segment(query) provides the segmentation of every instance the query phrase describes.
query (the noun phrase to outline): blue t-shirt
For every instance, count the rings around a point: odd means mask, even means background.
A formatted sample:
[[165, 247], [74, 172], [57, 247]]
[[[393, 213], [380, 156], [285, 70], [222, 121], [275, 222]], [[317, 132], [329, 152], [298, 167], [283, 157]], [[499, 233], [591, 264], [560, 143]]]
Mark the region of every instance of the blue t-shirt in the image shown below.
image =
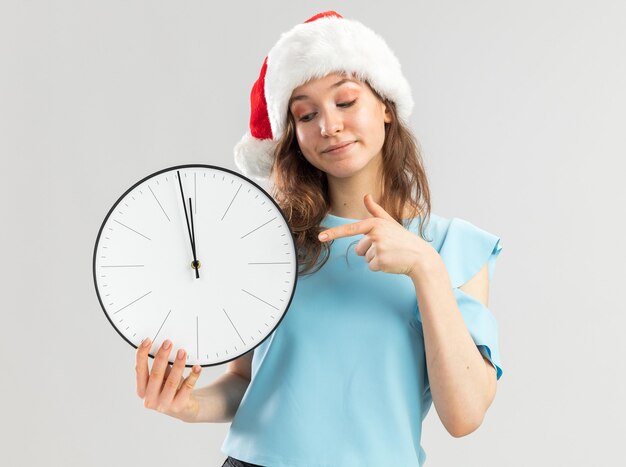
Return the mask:
[[[222, 452], [240, 460], [268, 467], [312, 467], [423, 466], [426, 456], [420, 442], [422, 423], [432, 403], [426, 367], [423, 331], [414, 286], [409, 276], [370, 270], [365, 258], [354, 253], [355, 242], [364, 236], [360, 234], [334, 240], [328, 262], [315, 274], [299, 277], [291, 304], [280, 325], [254, 352], [252, 363], [252, 377], [221, 448]], [[497, 380], [501, 377], [497, 324], [493, 315], [483, 304], [458, 288], [475, 275], [487, 261], [490, 281], [493, 276], [496, 259], [501, 249], [500, 238], [460, 218], [448, 219], [431, 213], [424, 236], [440, 254], [446, 266], [460, 311], [471, 335], [482, 354], [490, 360], [497, 370]], [[320, 225], [331, 227], [359, 221], [328, 214]], [[417, 234], [422, 218], [411, 219], [409, 230]]]

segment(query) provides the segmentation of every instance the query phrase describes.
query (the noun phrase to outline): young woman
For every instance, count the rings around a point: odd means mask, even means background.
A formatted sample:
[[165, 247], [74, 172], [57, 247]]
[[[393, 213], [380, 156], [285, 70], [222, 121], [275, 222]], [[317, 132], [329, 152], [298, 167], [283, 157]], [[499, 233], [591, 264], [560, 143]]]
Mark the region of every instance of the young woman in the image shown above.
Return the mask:
[[146, 348], [138, 348], [138, 392], [147, 406], [191, 422], [233, 421], [221, 450], [229, 456], [223, 466], [265, 466], [269, 467], [422, 466], [427, 456], [420, 443], [422, 422], [434, 402], [442, 424], [456, 438], [478, 429], [494, 397], [501, 374], [496, 320], [487, 308], [488, 288], [501, 247], [499, 238], [459, 218], [448, 219], [431, 213], [428, 184], [417, 143], [406, 125], [414, 103], [397, 59], [382, 38], [366, 27], [333, 11], [321, 13], [283, 34], [266, 59], [251, 94], [250, 130], [235, 147], [235, 162], [245, 175], [270, 182], [271, 192], [288, 219], [298, 246], [300, 270], [297, 288], [288, 311], [278, 329], [255, 350], [229, 363], [226, 373], [211, 385], [194, 391], [198, 367], [183, 380], [184, 358], [170, 367], [166, 366], [171, 347], [160, 349], [149, 375]]

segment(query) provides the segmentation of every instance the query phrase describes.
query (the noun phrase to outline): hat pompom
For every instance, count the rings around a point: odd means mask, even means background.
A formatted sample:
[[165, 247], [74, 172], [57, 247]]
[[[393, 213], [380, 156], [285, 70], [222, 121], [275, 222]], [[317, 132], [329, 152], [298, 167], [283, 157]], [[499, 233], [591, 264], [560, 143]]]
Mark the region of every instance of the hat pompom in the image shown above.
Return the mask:
[[264, 182], [269, 178], [273, 161], [274, 151], [278, 142], [270, 139], [260, 139], [254, 138], [248, 131], [234, 147], [234, 155], [235, 163], [241, 172], [245, 175], [254, 179], [259, 182]]

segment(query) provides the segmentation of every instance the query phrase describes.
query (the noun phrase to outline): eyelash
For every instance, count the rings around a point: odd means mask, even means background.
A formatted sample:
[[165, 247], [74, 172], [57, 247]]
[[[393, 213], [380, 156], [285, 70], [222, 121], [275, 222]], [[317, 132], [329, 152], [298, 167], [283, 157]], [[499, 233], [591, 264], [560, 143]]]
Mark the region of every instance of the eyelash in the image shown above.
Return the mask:
[[[339, 107], [346, 108], [351, 106], [355, 103], [357, 99], [355, 99], [349, 102], [343, 102], [338, 104]], [[305, 118], [310, 116], [314, 114], [315, 113], [309, 113], [299, 118], [299, 121], [303, 122], [307, 122], [311, 120], [305, 120]]]

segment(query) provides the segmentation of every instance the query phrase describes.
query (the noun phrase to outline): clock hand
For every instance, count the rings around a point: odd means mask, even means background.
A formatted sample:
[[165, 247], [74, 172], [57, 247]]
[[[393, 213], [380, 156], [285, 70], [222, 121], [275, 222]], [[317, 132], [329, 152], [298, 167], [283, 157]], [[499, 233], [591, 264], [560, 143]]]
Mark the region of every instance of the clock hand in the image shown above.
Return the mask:
[[192, 249], [194, 257], [194, 261], [193, 266], [196, 271], [196, 278], [199, 278], [199, 274], [198, 269], [199, 271], [200, 264], [197, 260], [196, 253], [195, 232], [194, 227], [193, 217], [192, 202], [190, 197], [189, 199], [189, 211], [191, 219], [192, 239]]
[[[180, 173], [181, 172], [177, 171], [180, 190], [186, 219], [191, 246], [193, 255], [194, 255], [194, 261], [195, 259], [195, 252], [194, 239], [192, 238], [191, 227], [190, 229], [189, 218], [187, 212], [186, 205], [184, 200], [184, 196], [181, 179]], [[196, 268], [196, 277], [199, 278], [198, 270]]]

